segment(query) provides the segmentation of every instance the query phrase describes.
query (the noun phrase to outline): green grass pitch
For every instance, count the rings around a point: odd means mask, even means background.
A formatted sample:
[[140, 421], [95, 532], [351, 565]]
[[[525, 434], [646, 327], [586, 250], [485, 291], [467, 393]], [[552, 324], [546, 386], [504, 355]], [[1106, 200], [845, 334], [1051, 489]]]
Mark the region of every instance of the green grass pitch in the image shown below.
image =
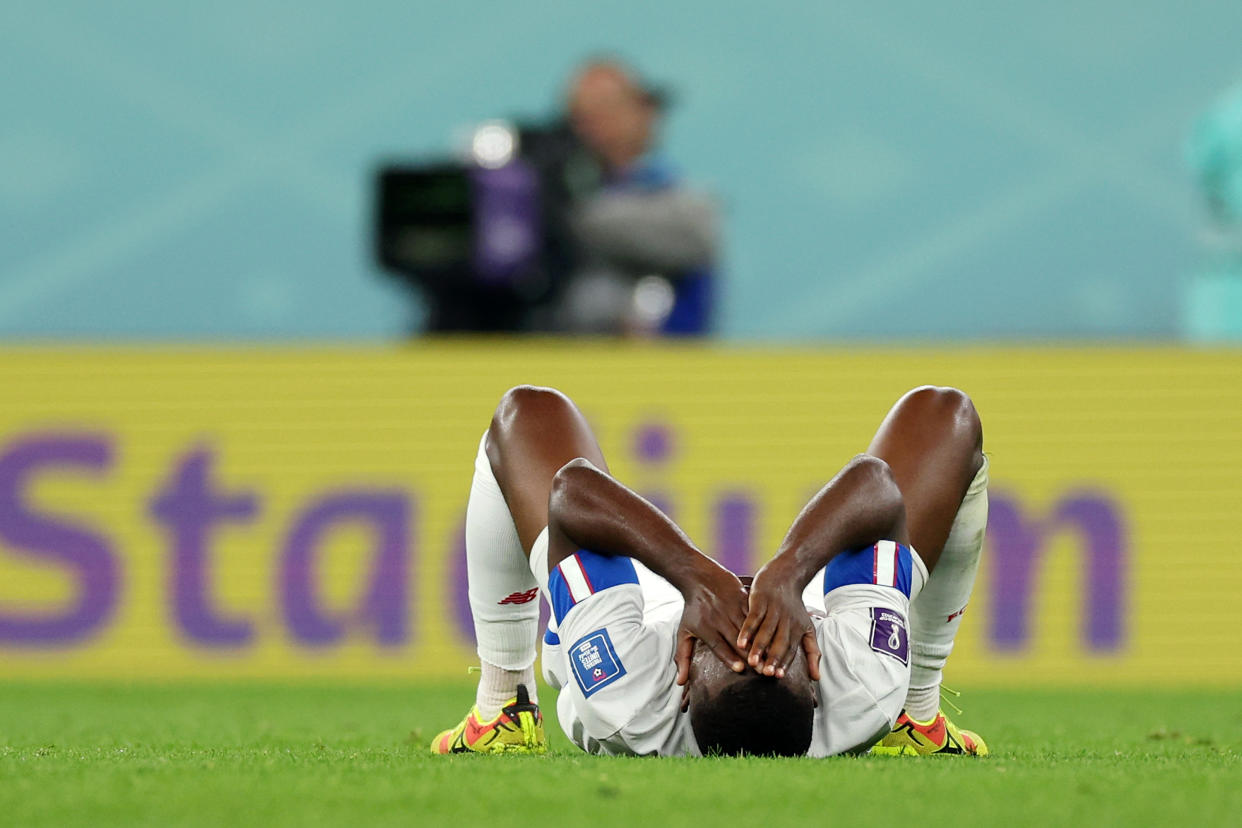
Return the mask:
[[995, 754], [984, 760], [866, 757], [823, 760], [595, 758], [573, 749], [548, 715], [553, 748], [549, 757], [429, 757], [428, 739], [463, 715], [473, 697], [470, 683], [432, 686], [207, 685], [127, 686], [92, 684], [9, 683], [0, 685], [0, 825], [365, 825], [620, 826], [839, 825], [1151, 825], [1242, 825], [1242, 691], [975, 690], [959, 700], [967, 710], [958, 720], [984, 734]]

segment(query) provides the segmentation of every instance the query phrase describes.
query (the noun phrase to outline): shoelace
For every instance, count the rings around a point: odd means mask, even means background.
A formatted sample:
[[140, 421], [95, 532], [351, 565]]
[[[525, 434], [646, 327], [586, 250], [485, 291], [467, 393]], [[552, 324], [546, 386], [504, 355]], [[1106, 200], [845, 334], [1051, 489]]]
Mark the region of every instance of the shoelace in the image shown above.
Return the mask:
[[961, 692], [947, 687], [942, 683], [940, 689], [941, 701], [955, 711], [955, 715], [961, 716], [964, 711], [959, 706], [949, 699], [947, 694], [957, 697], [962, 696]]

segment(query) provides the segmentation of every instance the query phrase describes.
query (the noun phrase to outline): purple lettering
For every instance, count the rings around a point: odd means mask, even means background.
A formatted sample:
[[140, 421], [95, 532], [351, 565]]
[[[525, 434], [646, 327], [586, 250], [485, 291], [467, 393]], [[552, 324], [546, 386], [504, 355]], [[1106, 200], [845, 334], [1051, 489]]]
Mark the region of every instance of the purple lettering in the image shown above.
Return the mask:
[[1124, 636], [1125, 600], [1128, 575], [1124, 534], [1117, 505], [1105, 496], [1087, 492], [1070, 494], [1061, 502], [1053, 518], [1053, 525], [1077, 528], [1086, 545], [1083, 576], [1088, 585], [1083, 594], [1083, 640], [1088, 649], [1099, 652], [1115, 651], [1122, 647]]
[[1013, 651], [1021, 649], [1029, 639], [1029, 607], [1033, 583], [1032, 573], [1042, 539], [1038, 527], [1027, 526], [1016, 502], [994, 492], [990, 492], [987, 534], [991, 560], [991, 593], [992, 613], [989, 633], [992, 645], [996, 650]]
[[[645, 472], [658, 472], [667, 467], [667, 463], [672, 459], [674, 442], [672, 429], [667, 425], [653, 421], [641, 425], [635, 430], [631, 447], [635, 458]], [[674, 518], [673, 499], [664, 491], [657, 490], [643, 492], [643, 496], [665, 515]]]
[[13, 554], [43, 562], [52, 562], [72, 573], [78, 584], [77, 596], [72, 605], [49, 614], [21, 615], [0, 612], [0, 643], [20, 645], [71, 644], [97, 632], [111, 616], [118, 598], [119, 566], [105, 537], [61, 518], [32, 511], [24, 499], [32, 477], [38, 472], [69, 468], [98, 475], [108, 470], [114, 454], [109, 439], [103, 435], [48, 434], [21, 438], [0, 457], [0, 534]]
[[1049, 539], [1062, 529], [1074, 529], [1083, 540], [1083, 587], [1082, 636], [1085, 647], [1094, 652], [1111, 652], [1120, 649], [1124, 642], [1125, 589], [1128, 575], [1128, 556], [1119, 506], [1105, 494], [1089, 492], [1073, 492], [1058, 501], [1050, 516], [1042, 521], [1025, 517], [1016, 500], [996, 493], [991, 494], [988, 531], [992, 562], [992, 615], [989, 633], [993, 648], [1010, 652], [1023, 648], [1029, 640], [1030, 605], [1035, 586], [1035, 569]]
[[211, 597], [211, 533], [217, 524], [223, 522], [247, 523], [255, 517], [259, 508], [257, 495], [248, 491], [231, 494], [213, 491], [210, 478], [213, 456], [208, 448], [196, 449], [183, 457], [163, 491], [156, 494], [150, 505], [151, 514], [168, 532], [171, 546], [170, 563], [171, 597], [173, 615], [179, 627], [191, 641], [210, 646], [237, 647], [248, 644], [253, 636], [252, 624], [247, 618], [227, 617], [214, 607]]
[[718, 561], [726, 568], [740, 575], [754, 574], [756, 564], [754, 555], [755, 507], [753, 498], [744, 492], [729, 492], [722, 495], [715, 504], [715, 549]]
[[463, 520], [451, 541], [452, 556], [450, 593], [453, 600], [453, 609], [452, 614], [458, 631], [463, 639], [473, 644], [477, 643], [473, 619], [473, 613], [469, 600], [467, 551], [465, 525]]
[[[376, 640], [383, 646], [399, 646], [409, 641], [409, 588], [412, 505], [404, 493], [397, 491], [347, 491], [328, 494], [309, 506], [295, 522], [282, 552], [279, 587], [285, 621], [294, 638], [307, 645], [324, 646], [340, 643], [352, 623], [372, 626]], [[323, 536], [337, 525], [359, 521], [374, 530], [376, 541], [367, 591], [360, 599], [352, 615], [332, 614], [324, 610], [316, 593], [316, 552]]]
[[634, 455], [640, 462], [654, 466], [669, 462], [673, 458], [675, 441], [672, 430], [669, 426], [658, 422], [650, 422], [639, 426], [635, 431], [632, 449]]

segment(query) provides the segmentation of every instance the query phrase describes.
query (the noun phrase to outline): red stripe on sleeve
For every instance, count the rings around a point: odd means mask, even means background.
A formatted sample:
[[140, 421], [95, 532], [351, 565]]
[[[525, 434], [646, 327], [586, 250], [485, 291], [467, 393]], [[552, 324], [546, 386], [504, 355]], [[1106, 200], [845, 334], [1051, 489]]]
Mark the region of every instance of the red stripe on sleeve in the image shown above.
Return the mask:
[[588, 588], [593, 595], [596, 591], [592, 584], [587, 571], [577, 553], [575, 553], [574, 557], [578, 564], [579, 569]]

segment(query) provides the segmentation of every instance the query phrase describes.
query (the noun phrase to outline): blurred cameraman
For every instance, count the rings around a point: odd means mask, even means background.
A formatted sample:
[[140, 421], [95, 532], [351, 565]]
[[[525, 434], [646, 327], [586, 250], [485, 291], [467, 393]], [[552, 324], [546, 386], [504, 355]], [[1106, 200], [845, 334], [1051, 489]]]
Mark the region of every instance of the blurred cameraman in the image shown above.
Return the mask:
[[457, 159], [384, 165], [377, 178], [375, 254], [383, 269], [421, 297], [428, 312], [424, 332], [557, 332], [626, 335], [702, 335], [709, 332], [714, 290], [715, 216], [710, 200], [687, 190], [655, 152], [657, 126], [666, 104], [665, 95], [642, 84], [631, 70], [619, 61], [598, 59], [584, 64], [569, 82], [565, 117], [541, 123], [488, 122], [475, 129], [468, 153]]
[[567, 218], [574, 265], [554, 306], [554, 327], [565, 331], [641, 335], [704, 335], [710, 331], [715, 289], [713, 267], [716, 257], [716, 216], [711, 200], [684, 187], [669, 165], [656, 152], [657, 129], [667, 103], [665, 94], [642, 83], [630, 67], [614, 59], [593, 59], [582, 65], [570, 81], [566, 103], [569, 128], [600, 168], [598, 184], [568, 202]]

